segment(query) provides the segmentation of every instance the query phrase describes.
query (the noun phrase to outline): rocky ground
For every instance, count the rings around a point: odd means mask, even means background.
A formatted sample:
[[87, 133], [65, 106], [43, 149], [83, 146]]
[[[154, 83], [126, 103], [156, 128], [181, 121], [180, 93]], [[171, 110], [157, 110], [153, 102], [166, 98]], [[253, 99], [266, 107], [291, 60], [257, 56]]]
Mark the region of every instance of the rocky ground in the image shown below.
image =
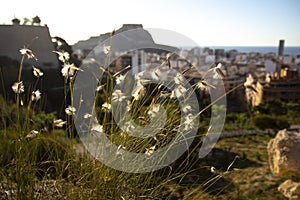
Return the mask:
[[[239, 136], [223, 138], [224, 139], [219, 140], [212, 152], [208, 156], [206, 159], [199, 163], [201, 169], [194, 174], [191, 175], [190, 179], [200, 174], [206, 176], [207, 180], [217, 177], [208, 184], [203, 185], [201, 182], [197, 185], [192, 186], [181, 193], [174, 193], [174, 199], [190, 199], [194, 200], [203, 199], [256, 199], [286, 199], [278, 190], [278, 187], [286, 178], [276, 176], [272, 174], [269, 166], [267, 148], [268, 143], [274, 136], [264, 133], [251, 133], [249, 134], [243, 134]], [[215, 173], [211, 173], [211, 169], [212, 165], [216, 169]]]

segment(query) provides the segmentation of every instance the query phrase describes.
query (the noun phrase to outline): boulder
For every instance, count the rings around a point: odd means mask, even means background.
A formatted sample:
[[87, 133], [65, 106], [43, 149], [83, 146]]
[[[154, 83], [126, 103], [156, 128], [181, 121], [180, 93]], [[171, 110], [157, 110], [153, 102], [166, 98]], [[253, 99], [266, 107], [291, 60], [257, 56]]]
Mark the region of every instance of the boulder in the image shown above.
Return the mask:
[[300, 184], [299, 182], [295, 182], [291, 180], [287, 180], [279, 186], [278, 189], [283, 195], [291, 200], [300, 200]]
[[286, 130], [282, 130], [280, 131], [279, 131], [275, 138], [271, 140], [270, 141], [267, 148], [269, 157], [269, 162], [271, 170], [275, 175], [283, 176], [286, 175], [291, 176], [299, 180], [300, 178], [300, 133], [294, 132], [290, 132]]

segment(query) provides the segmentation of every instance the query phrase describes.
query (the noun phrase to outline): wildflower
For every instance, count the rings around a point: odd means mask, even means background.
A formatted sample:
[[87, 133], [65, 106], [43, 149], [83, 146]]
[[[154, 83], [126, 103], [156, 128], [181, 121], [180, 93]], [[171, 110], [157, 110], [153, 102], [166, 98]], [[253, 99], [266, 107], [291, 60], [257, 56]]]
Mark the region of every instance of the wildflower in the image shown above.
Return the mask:
[[64, 124], [66, 124], [66, 121], [61, 120], [63, 119], [57, 119], [59, 120], [54, 120], [53, 122], [53, 126], [56, 127], [61, 127], [59, 128], [63, 127]]
[[151, 81], [147, 79], [146, 79], [145, 75], [145, 71], [141, 71], [143, 72], [140, 72], [136, 74], [135, 75], [135, 79], [137, 86], [144, 85], [151, 83]]
[[29, 133], [24, 137], [27, 138], [32, 138], [36, 137], [39, 133], [39, 132], [35, 130], [31, 130], [33, 131], [29, 131], [31, 132]]
[[122, 82], [124, 81], [125, 77], [126, 76], [120, 75], [116, 78], [116, 84], [118, 85]]
[[147, 112], [148, 116], [149, 114], [151, 118], [152, 116], [152, 118], [156, 116], [158, 113], [160, 109], [160, 105], [158, 104], [153, 104], [155, 105], [151, 106], [150, 110]]
[[38, 77], [42, 77], [44, 74], [41, 70], [33, 66], [33, 72], [34, 76]]
[[73, 69], [70, 65], [66, 64], [66, 66], [65, 64], [61, 70], [62, 75], [65, 77], [73, 76], [75, 71], [74, 68]]
[[61, 70], [62, 75], [65, 77], [73, 76], [75, 71], [76, 70], [84, 71], [80, 69], [73, 64], [64, 64], [63, 68]]
[[19, 50], [22, 55], [27, 55], [27, 58], [30, 59], [32, 58], [36, 60], [37, 62], [37, 59], [30, 49], [26, 48], [23, 48]]
[[201, 80], [197, 83], [196, 87], [202, 89], [200, 90], [205, 90], [209, 87], [214, 88], [212, 89], [216, 89], [216, 87], [208, 82], [202, 79], [203, 80]]
[[99, 85], [96, 89], [97, 92], [102, 91], [104, 87], [104, 85]]
[[185, 116], [185, 122], [183, 123], [189, 124], [193, 121], [193, 117], [194, 118], [192, 114], [187, 114], [189, 115]]
[[129, 121], [127, 122], [125, 122], [124, 125], [124, 129], [123, 129], [126, 133], [130, 133], [131, 132], [135, 129], [137, 128], [133, 125], [135, 124], [133, 124]]
[[156, 146], [153, 146], [149, 148], [146, 148], [146, 150], [145, 154], [149, 156], [154, 153], [154, 152], [156, 148]]
[[108, 46], [104, 45], [103, 50], [106, 55], [110, 53], [111, 49], [111, 46]]
[[84, 115], [84, 119], [87, 119], [92, 117], [92, 115], [88, 113], [87, 113], [85, 114]]
[[180, 98], [181, 96], [185, 96], [185, 94], [187, 91], [187, 89], [181, 85], [178, 85], [176, 89], [175, 87], [175, 90], [172, 91], [171, 98]]
[[144, 94], [145, 90], [143, 85], [139, 82], [137, 82], [137, 84], [135, 88], [134, 88], [132, 92], [132, 96], [134, 99], [135, 100], [139, 100]]
[[128, 97], [123, 94], [121, 90], [115, 90], [112, 94], [112, 101], [115, 102], [121, 102], [127, 98]]
[[213, 78], [218, 79], [224, 79], [225, 77], [225, 75], [221, 69], [222, 65], [220, 62], [214, 69], [215, 74], [214, 74]]
[[191, 111], [192, 109], [190, 105], [185, 105], [182, 110], [184, 113], [187, 113]]
[[184, 117], [184, 124], [183, 122], [184, 127], [183, 130], [186, 131], [192, 129], [194, 126], [194, 116], [192, 114], [188, 114], [188, 115]]
[[12, 89], [15, 93], [19, 94], [24, 92], [24, 86], [22, 81], [18, 82], [17, 82], [13, 84]]
[[65, 110], [66, 114], [70, 116], [75, 114], [76, 110], [76, 108], [69, 105]]
[[108, 112], [109, 111], [111, 110], [111, 104], [110, 104], [106, 102], [103, 104], [102, 103], [102, 108], [103, 110]]
[[175, 84], [179, 85], [183, 83], [183, 76], [179, 73], [178, 72], [174, 78], [174, 80]]
[[213, 166], [211, 166], [211, 170], [210, 168], [211, 173], [217, 173], [217, 171], [215, 167]]
[[67, 52], [61, 51], [63, 52], [56, 51], [52, 51], [57, 54], [58, 54], [59, 57], [58, 58], [61, 62], [66, 63], [69, 61], [70, 57], [69, 53]]
[[31, 100], [34, 101], [38, 101], [41, 97], [41, 92], [38, 90], [34, 91], [33, 91], [31, 96]]
[[80, 103], [81, 105], [84, 101], [83, 97], [82, 99], [82, 94], [80, 97]]
[[135, 79], [136, 81], [140, 81], [145, 74], [145, 71], [141, 71], [143, 72], [140, 72], [136, 74], [135, 75]]
[[103, 132], [103, 126], [98, 124], [96, 125], [94, 125], [91, 129], [92, 133], [96, 136], [100, 137], [100, 134], [104, 133]]

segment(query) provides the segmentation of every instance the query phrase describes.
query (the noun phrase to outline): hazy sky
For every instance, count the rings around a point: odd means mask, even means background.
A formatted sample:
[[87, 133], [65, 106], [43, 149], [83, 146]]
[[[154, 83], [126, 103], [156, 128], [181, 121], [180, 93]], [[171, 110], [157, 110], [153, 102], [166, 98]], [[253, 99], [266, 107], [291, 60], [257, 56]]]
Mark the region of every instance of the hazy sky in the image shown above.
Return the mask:
[[84, 39], [120, 28], [125, 23], [140, 23], [146, 28], [159, 28], [166, 29], [177, 32], [193, 40], [200, 46], [277, 46], [280, 39], [285, 39], [285, 46], [300, 46], [300, 0], [186, 0], [182, 1], [178, 0], [98, 0], [85, 0], [77, 1], [55, 0], [48, 1], [36, 0], [6, 0], [1, 2], [0, 13], [0, 23], [11, 24], [11, 20], [14, 16], [22, 20], [24, 17], [31, 18], [37, 15], [41, 18], [43, 24], [47, 24], [50, 30], [51, 36], [59, 36], [63, 38], [72, 45], [76, 41]]

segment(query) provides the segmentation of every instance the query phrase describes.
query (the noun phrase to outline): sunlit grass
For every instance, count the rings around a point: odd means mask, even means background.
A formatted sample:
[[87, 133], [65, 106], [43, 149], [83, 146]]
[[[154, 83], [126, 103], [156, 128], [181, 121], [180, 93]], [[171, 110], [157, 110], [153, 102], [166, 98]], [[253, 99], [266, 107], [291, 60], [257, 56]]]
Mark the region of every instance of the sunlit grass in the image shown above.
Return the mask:
[[[194, 120], [204, 112], [211, 109], [218, 99], [224, 98], [226, 94], [220, 97], [214, 102], [210, 102], [194, 115], [190, 113], [194, 105], [187, 104], [182, 108], [178, 99], [183, 99], [182, 102], [186, 102], [196, 90], [217, 89], [214, 85], [205, 80], [205, 74], [202, 80], [188, 88], [184, 83], [183, 74], [178, 73], [168, 87], [173, 90], [163, 89], [162, 83], [152, 84], [141, 74], [131, 77], [132, 94], [128, 96], [120, 89], [114, 89], [116, 85], [130, 84], [127, 78], [131, 75], [127, 72], [131, 67], [127, 66], [124, 71], [114, 72], [110, 70], [110, 66], [97, 66], [104, 71], [105, 76], [99, 78], [99, 85], [95, 93], [93, 113], [86, 113], [86, 118], [90, 118], [91, 123], [91, 133], [105, 134], [111, 141], [118, 146], [117, 159], [122, 159], [122, 151], [141, 153], [151, 156], [155, 151], [169, 144], [176, 134], [181, 131], [188, 131], [195, 125], [198, 131], [192, 144], [182, 156], [170, 165], [156, 171], [144, 173], [131, 173], [119, 171], [106, 166], [90, 155], [75, 134], [74, 122], [80, 109], [74, 105], [73, 88], [77, 73], [86, 73], [69, 61], [70, 56], [65, 52], [55, 52], [63, 65], [61, 71], [64, 81], [65, 102], [71, 103], [65, 106], [66, 119], [57, 119], [56, 113], [46, 114], [36, 107], [36, 103], [44, 95], [42, 90], [35, 85], [31, 91], [22, 84], [22, 71], [24, 59], [38, 59], [30, 49], [24, 47], [21, 51], [22, 56], [20, 64], [18, 78], [12, 87], [16, 97], [15, 103], [7, 102], [1, 98], [1, 128], [0, 132], [1, 142], [1, 167], [0, 176], [5, 184], [5, 198], [32, 199], [37, 198], [58, 199], [62, 198], [71, 199], [145, 199], [172, 198], [175, 193], [187, 186], [180, 186], [185, 177], [199, 169], [197, 151], [208, 128], [208, 122]], [[154, 119], [155, 125], [161, 125], [155, 130], [156, 134], [146, 138], [140, 138], [127, 134], [135, 125], [143, 127], [149, 125]], [[112, 108], [124, 102], [126, 105], [125, 110], [129, 113], [134, 125], [125, 123], [128, 118], [120, 118], [117, 122], [112, 115]], [[189, 182], [189, 184], [198, 184], [201, 189], [223, 177], [223, 173], [216, 176], [212, 175], [206, 183]], [[167, 60], [151, 72], [151, 76], [159, 80], [159, 68], [167, 64], [171, 69], [170, 56], [167, 56]], [[219, 65], [210, 69], [216, 79], [224, 77]], [[38, 82], [45, 73], [33, 66], [33, 74]], [[107, 63], [110, 63], [110, 47], [105, 47], [105, 54], [107, 54]], [[26, 93], [30, 95], [28, 102], [24, 102]], [[123, 113], [123, 107], [117, 107], [117, 112]], [[123, 129], [118, 126], [121, 121], [125, 121]], [[175, 182], [176, 187], [172, 189], [166, 189]], [[94, 114], [98, 123], [94, 124]], [[42, 184], [45, 184], [49, 188], [44, 188]], [[187, 114], [182, 119], [182, 113]], [[166, 114], [161, 116], [161, 111]], [[66, 99], [70, 96], [70, 102]]]

